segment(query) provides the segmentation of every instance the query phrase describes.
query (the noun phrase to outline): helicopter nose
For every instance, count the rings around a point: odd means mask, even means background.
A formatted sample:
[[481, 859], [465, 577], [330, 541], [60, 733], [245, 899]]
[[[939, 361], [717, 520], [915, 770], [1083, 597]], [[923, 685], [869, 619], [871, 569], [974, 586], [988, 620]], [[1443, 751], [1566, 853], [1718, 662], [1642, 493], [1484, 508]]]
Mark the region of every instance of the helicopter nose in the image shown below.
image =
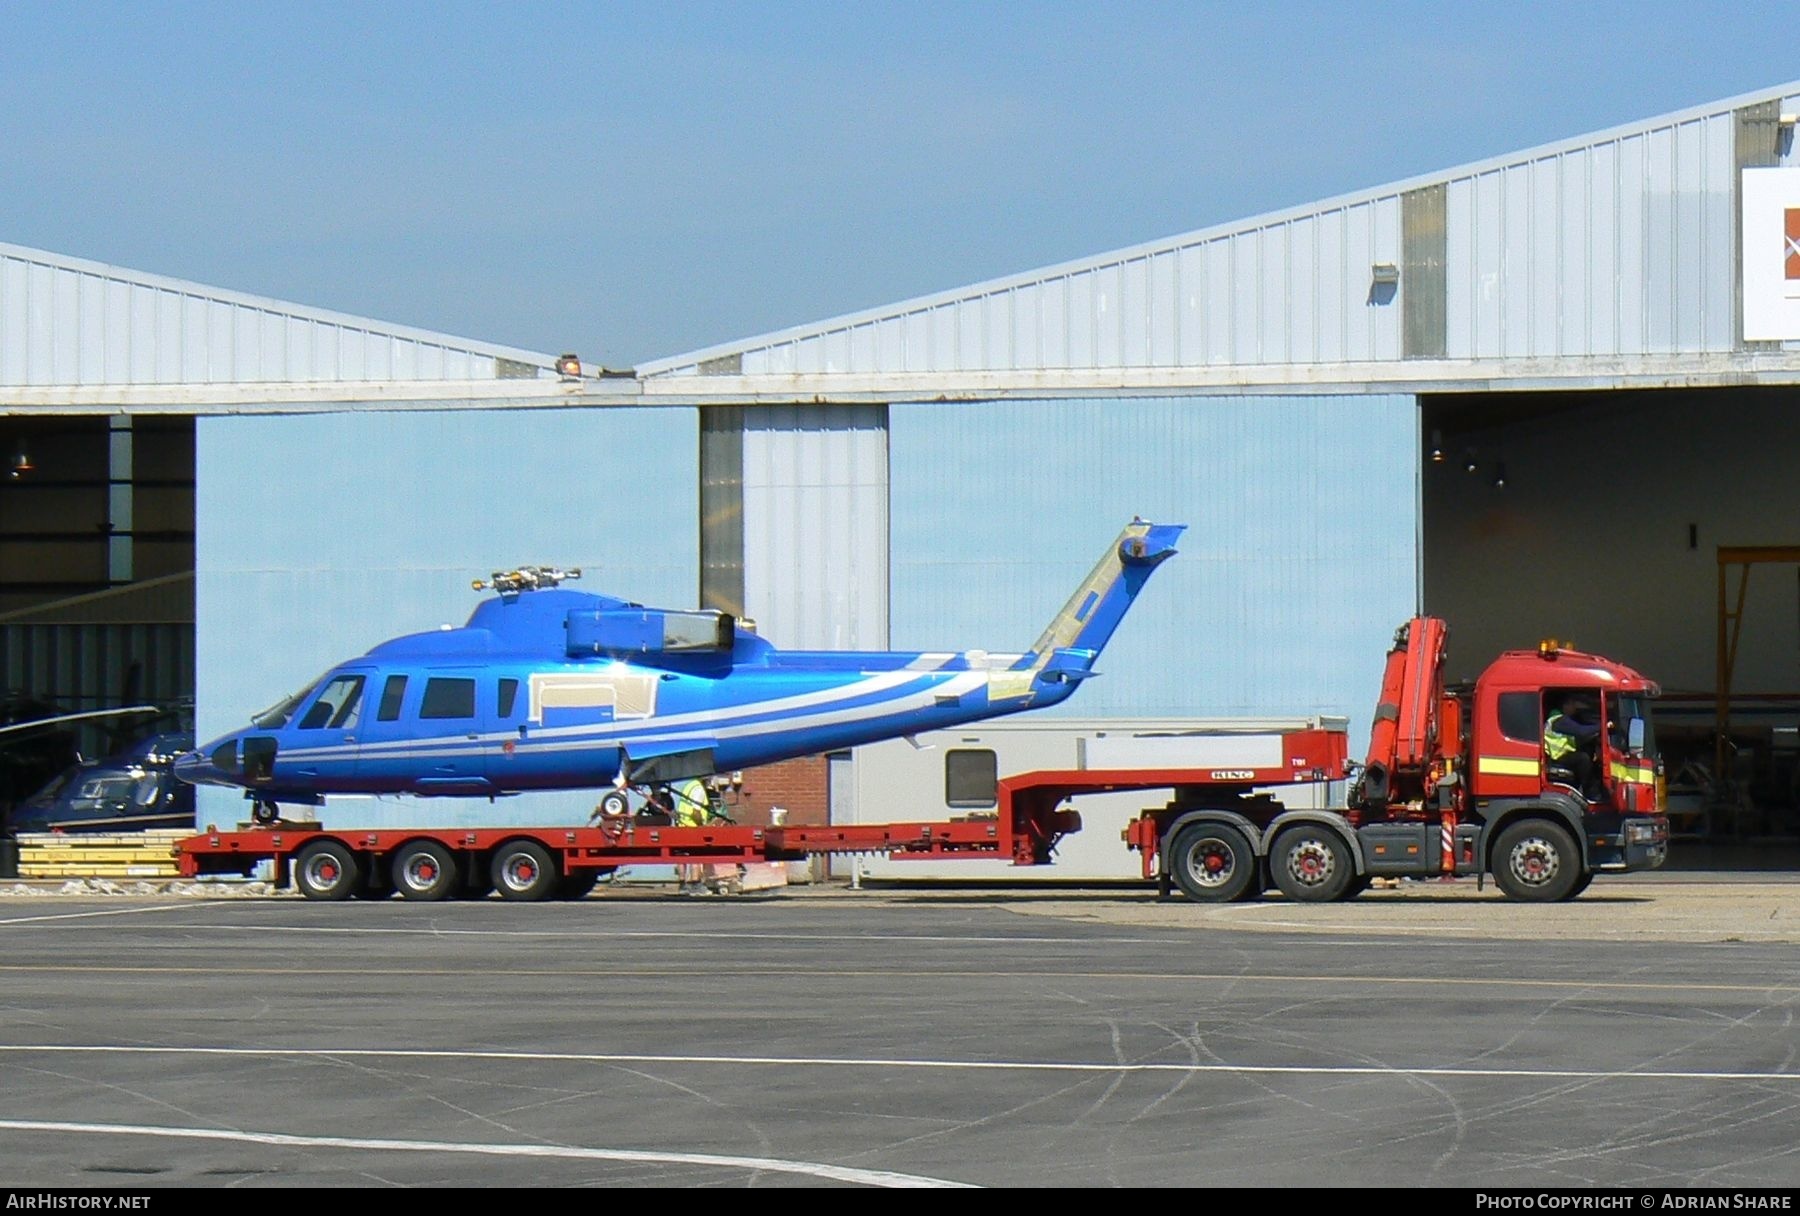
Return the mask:
[[239, 741], [234, 735], [215, 740], [204, 748], [184, 753], [176, 758], [172, 765], [172, 771], [179, 780], [192, 784], [234, 785], [239, 772]]
[[210, 767], [202, 753], [196, 750], [183, 753], [175, 758], [172, 764], [172, 771], [177, 778], [190, 784], [197, 784], [203, 781], [206, 772]]

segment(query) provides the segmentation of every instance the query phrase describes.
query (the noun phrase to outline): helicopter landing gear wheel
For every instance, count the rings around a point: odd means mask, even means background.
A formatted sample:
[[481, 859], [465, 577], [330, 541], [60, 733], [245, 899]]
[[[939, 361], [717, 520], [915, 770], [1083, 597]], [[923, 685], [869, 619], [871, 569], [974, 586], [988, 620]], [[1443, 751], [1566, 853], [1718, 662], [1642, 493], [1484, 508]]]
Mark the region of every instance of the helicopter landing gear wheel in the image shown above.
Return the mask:
[[276, 822], [281, 818], [278, 804], [271, 799], [257, 799], [252, 802], [251, 818], [256, 824], [266, 826]]

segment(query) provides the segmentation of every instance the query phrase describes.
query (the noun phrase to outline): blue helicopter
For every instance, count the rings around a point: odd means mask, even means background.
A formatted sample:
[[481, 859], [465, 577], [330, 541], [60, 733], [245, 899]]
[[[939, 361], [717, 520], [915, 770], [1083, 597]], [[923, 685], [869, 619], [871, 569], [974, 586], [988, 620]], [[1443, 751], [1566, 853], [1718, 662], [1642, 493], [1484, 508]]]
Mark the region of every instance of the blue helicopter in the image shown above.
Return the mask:
[[1155, 567], [1172, 555], [1183, 526], [1131, 522], [1027, 653], [783, 651], [727, 613], [709, 610], [666, 610], [560, 587], [581, 571], [529, 566], [474, 583], [498, 594], [479, 603], [465, 627], [398, 637], [336, 666], [306, 688], [253, 718], [250, 725], [178, 758], [175, 773], [188, 782], [244, 788], [257, 822], [276, 822], [281, 803], [318, 805], [331, 794], [487, 795], [613, 787], [608, 798], [622, 809], [624, 792], [932, 730], [1060, 703], [1081, 683]]

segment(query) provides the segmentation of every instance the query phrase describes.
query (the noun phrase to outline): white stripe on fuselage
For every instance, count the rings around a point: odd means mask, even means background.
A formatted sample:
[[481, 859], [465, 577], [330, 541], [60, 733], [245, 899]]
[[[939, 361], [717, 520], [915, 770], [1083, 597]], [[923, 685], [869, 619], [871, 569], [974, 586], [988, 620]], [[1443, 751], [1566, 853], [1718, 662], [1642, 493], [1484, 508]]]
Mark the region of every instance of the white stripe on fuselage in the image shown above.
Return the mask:
[[[846, 725], [930, 708], [942, 697], [962, 697], [987, 685], [988, 672], [968, 671], [950, 674], [948, 679], [915, 693], [859, 706], [773, 720], [722, 726], [693, 724], [676, 730], [660, 729], [645, 735], [641, 726], [631, 726], [632, 736], [621, 730], [599, 731], [586, 737], [541, 744], [534, 735], [525, 745], [533, 755], [619, 746], [628, 749], [633, 742], [662, 745], [670, 742], [703, 741], [750, 738], [828, 726]], [[490, 750], [477, 741], [462, 740], [453, 748], [426, 749], [401, 743], [356, 754], [352, 745], [338, 758], [398, 759], [413, 755], [433, 759], [480, 755]]]

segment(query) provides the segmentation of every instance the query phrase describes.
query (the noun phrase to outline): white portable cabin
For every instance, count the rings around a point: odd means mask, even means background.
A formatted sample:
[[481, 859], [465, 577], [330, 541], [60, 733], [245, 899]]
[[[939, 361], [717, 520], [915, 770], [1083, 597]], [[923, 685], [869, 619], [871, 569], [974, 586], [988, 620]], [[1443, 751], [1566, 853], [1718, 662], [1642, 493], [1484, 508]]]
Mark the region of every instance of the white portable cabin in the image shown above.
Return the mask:
[[[1346, 729], [1343, 717], [1300, 716], [1289, 718], [1193, 719], [1105, 719], [983, 723], [865, 746], [833, 764], [833, 823], [872, 823], [963, 818], [995, 811], [997, 778], [1041, 770], [1253, 768], [1282, 764], [1282, 735], [1308, 729]], [[1141, 858], [1122, 844], [1121, 832], [1143, 809], [1166, 804], [1171, 791], [1153, 789], [1078, 796], [1069, 803], [1082, 817], [1083, 829], [1060, 842], [1053, 866], [1019, 867], [1003, 861], [895, 861], [880, 857], [858, 859], [862, 875], [871, 878], [1053, 881], [1141, 879]], [[1265, 791], [1292, 807], [1343, 806], [1343, 782], [1269, 787]]]

